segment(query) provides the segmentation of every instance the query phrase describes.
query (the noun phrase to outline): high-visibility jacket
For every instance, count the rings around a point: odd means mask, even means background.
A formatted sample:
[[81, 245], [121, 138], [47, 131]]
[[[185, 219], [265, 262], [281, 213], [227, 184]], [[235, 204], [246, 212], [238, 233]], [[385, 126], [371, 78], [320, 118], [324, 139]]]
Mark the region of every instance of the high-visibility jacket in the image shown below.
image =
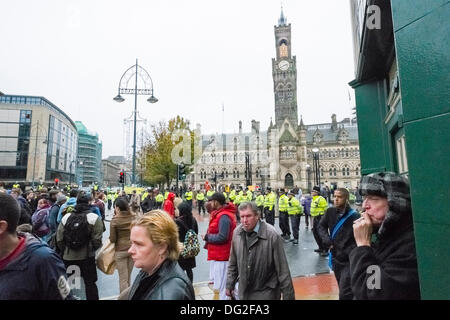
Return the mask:
[[107, 194], [107, 196], [106, 197], [108, 201], [112, 200], [112, 195], [111, 194]]
[[166, 191], [164, 195], [164, 200], [167, 200], [169, 193], [169, 191]]
[[265, 196], [264, 207], [265, 208], [269, 208], [267, 209], [272, 210], [275, 205], [276, 197], [276, 195], [272, 192], [269, 193], [269, 194]]
[[264, 205], [264, 195], [258, 195], [255, 200], [257, 206], [259, 207]]
[[234, 206], [239, 206], [239, 205], [242, 201], [243, 197], [239, 194], [237, 194], [233, 203], [236, 205]]
[[142, 201], [144, 201], [146, 197], [147, 197], [149, 193], [147, 192], [143, 193], [143, 194], [141, 198]]
[[159, 193], [155, 198], [156, 202], [158, 203], [162, 203], [164, 201], [164, 197], [163, 195]]
[[228, 196], [226, 192], [223, 192], [223, 194], [226, 200], [228, 197]]
[[205, 198], [205, 194], [201, 192], [197, 194], [196, 199], [199, 201], [204, 201]]
[[301, 205], [299, 200], [294, 197], [293, 197], [289, 200], [288, 207], [288, 214], [290, 215], [303, 214], [303, 206]]
[[116, 194], [113, 194], [113, 200], [115, 201], [118, 197], [119, 196], [118, 193], [114, 193]]
[[314, 196], [311, 202], [311, 204], [310, 213], [312, 217], [318, 216], [324, 214], [328, 207], [328, 204], [325, 198], [321, 196], [317, 195], [318, 196]]
[[[39, 187], [37, 188], [38, 190], [39, 191], [43, 189], [43, 185], [42, 184], [37, 186]], [[16, 187], [18, 188], [21, 186]]]
[[288, 210], [289, 202], [289, 198], [284, 194], [282, 194], [279, 199], [278, 203], [279, 207], [279, 211], [282, 212], [287, 212]]
[[207, 193], [207, 197], [211, 197], [215, 192], [214, 190], [208, 190]]
[[16, 188], [20, 188], [20, 184], [15, 184], [14, 183], [13, 188], [18, 189]]
[[229, 197], [230, 201], [234, 202], [236, 197], [236, 192], [234, 189], [230, 191]]
[[98, 189], [98, 185], [94, 185], [93, 189], [95, 190], [93, 191], [97, 191]]
[[189, 201], [190, 200], [192, 200], [193, 195], [192, 191], [189, 191], [185, 193], [185, 199]]
[[247, 191], [247, 195], [246, 200], [248, 201], [252, 201], [253, 199], [253, 195], [251, 191]]

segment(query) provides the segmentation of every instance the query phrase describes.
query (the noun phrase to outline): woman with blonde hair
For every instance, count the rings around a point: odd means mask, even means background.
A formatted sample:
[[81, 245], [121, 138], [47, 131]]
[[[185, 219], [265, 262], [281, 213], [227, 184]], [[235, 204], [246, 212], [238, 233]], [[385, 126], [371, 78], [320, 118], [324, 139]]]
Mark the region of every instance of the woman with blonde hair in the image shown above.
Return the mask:
[[170, 215], [161, 210], [154, 210], [141, 217], [139, 217], [132, 223], [130, 236], [131, 246], [128, 251], [131, 255], [136, 267], [141, 269], [129, 291], [128, 300], [195, 300], [195, 295], [194, 290], [191, 282], [178, 264], [178, 260], [180, 249], [178, 230], [176, 223]]
[[121, 293], [130, 286], [130, 279], [133, 266], [133, 261], [128, 251], [131, 246], [130, 237], [131, 227], [131, 223], [136, 216], [130, 209], [127, 200], [122, 198], [118, 198], [114, 207], [114, 215], [110, 224], [110, 233], [109, 238], [111, 242], [115, 244], [115, 259], [116, 265], [119, 275], [119, 281], [120, 293]]

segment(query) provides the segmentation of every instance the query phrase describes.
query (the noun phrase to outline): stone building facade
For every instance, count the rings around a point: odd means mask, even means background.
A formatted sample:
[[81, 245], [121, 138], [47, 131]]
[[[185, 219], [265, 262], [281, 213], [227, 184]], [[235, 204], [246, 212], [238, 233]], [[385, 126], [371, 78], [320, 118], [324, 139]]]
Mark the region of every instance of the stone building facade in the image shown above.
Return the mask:
[[[315, 184], [324, 184], [330, 187], [344, 187], [355, 189], [360, 179], [360, 170], [358, 132], [356, 121], [347, 117], [338, 123], [335, 114], [331, 115], [331, 123], [305, 125], [302, 119], [298, 122], [297, 91], [297, 77], [296, 56], [292, 56], [291, 47], [291, 27], [281, 11], [278, 25], [274, 26], [276, 57], [272, 59], [272, 68], [275, 114], [275, 124], [272, 120], [266, 131], [260, 131], [260, 123], [252, 119], [251, 132], [242, 133], [242, 121], [239, 121], [239, 130], [237, 134], [202, 135], [202, 156], [194, 165], [194, 169], [188, 178], [189, 183], [196, 188], [201, 188], [208, 180], [208, 184], [243, 186], [252, 185], [256, 188], [283, 188], [287, 189], [297, 186], [307, 191]], [[318, 155], [318, 181], [314, 179], [313, 149]], [[199, 124], [196, 132], [200, 131]]]

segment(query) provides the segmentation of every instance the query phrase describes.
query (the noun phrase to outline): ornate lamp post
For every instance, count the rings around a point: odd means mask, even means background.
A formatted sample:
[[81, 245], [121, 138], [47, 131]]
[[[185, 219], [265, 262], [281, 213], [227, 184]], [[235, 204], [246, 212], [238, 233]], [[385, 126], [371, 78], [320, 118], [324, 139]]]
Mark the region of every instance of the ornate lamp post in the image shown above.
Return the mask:
[[314, 181], [315, 185], [321, 186], [320, 185], [320, 179], [319, 154], [319, 150], [318, 148], [314, 148], [312, 149], [313, 155], [313, 161], [315, 177]]
[[306, 165], [307, 179], [307, 186], [309, 192], [311, 189], [310, 174], [311, 170], [311, 166], [308, 164]]
[[[125, 100], [120, 94], [134, 94], [135, 98], [134, 115], [134, 123], [133, 146], [132, 174], [131, 181], [132, 184], [135, 184], [136, 178], [136, 139], [137, 105], [137, 95], [150, 95], [150, 97], [146, 100], [150, 103], [155, 103], [159, 100], [153, 95], [153, 83], [151, 78], [149, 74], [145, 69], [138, 65], [138, 61], [136, 58], [136, 64], [126, 70], [122, 76], [119, 82], [118, 91], [118, 95], [112, 99], [118, 102], [122, 102]], [[143, 85], [143, 88], [138, 88], [138, 76], [139, 76]], [[128, 85], [132, 85], [133, 81], [129, 81], [134, 78], [134, 89]]]

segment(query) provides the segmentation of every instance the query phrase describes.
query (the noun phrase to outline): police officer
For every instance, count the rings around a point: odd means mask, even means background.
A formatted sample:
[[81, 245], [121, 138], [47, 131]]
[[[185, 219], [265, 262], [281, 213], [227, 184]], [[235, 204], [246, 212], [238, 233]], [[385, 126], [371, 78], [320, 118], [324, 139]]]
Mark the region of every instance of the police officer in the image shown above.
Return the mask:
[[276, 194], [271, 191], [271, 187], [267, 187], [267, 190], [264, 203], [264, 211], [266, 219], [266, 222], [272, 225], [273, 226], [275, 222], [274, 210], [276, 198]]

